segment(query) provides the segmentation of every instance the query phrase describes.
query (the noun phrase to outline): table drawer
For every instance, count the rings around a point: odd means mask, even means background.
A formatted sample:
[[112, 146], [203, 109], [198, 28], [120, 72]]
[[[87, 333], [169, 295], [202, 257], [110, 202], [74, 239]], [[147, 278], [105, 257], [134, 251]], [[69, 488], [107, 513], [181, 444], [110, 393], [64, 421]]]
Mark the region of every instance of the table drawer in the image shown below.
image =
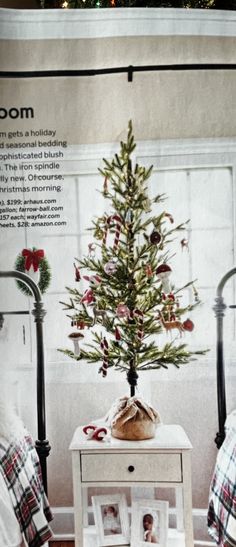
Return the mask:
[[94, 454], [81, 454], [81, 464], [82, 482], [164, 482], [182, 482], [181, 454], [176, 453], [172, 454], [161, 453], [155, 454], [150, 453], [134, 454], [129, 453], [111, 454], [92, 453]]

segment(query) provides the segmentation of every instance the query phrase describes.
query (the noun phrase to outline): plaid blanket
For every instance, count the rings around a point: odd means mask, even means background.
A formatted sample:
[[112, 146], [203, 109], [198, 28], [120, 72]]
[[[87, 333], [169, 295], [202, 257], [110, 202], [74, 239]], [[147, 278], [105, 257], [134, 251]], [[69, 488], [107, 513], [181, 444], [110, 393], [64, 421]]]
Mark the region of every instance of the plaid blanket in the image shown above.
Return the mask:
[[226, 438], [217, 456], [216, 464], [211, 484], [208, 513], [208, 529], [209, 533], [220, 547], [236, 547], [236, 429], [232, 428], [227, 433]]
[[0, 470], [7, 486], [15, 514], [19, 523], [22, 534], [26, 541], [29, 547], [41, 547], [52, 537], [52, 533], [47, 523], [53, 518], [43, 488], [41, 476], [41, 471], [38, 456], [31, 437], [27, 434], [26, 436], [16, 442], [10, 442], [1, 437], [0, 442]]

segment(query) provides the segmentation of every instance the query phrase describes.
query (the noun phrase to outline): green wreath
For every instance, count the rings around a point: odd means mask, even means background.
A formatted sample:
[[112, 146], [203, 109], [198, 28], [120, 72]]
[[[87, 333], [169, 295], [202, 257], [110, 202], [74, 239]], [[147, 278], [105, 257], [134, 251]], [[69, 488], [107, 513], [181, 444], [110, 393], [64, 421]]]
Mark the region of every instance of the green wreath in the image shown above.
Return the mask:
[[[43, 257], [38, 260], [38, 268], [40, 273], [40, 277], [39, 281], [38, 286], [42, 294], [46, 292], [51, 280], [51, 269], [47, 259], [44, 255]], [[17, 257], [15, 263], [15, 270], [22, 272], [27, 274], [29, 272], [26, 269], [26, 259], [22, 251]], [[21, 281], [17, 280], [16, 282], [18, 287], [24, 294], [28, 296], [33, 296], [31, 291], [26, 284]], [[34, 247], [28, 251], [36, 252], [39, 250]]]

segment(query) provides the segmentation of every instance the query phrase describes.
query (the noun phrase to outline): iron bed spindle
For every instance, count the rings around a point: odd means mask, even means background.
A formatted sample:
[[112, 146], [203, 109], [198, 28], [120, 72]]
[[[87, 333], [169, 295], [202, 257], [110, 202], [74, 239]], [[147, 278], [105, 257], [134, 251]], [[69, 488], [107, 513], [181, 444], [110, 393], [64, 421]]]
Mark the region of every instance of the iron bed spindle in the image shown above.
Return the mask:
[[[40, 290], [34, 281], [25, 273], [17, 271], [0, 271], [0, 278], [12, 278], [20, 280], [28, 286], [35, 297], [34, 308], [32, 311], [36, 325], [37, 360], [37, 413], [38, 439], [35, 443], [36, 450], [37, 450], [41, 466], [44, 489], [47, 495], [47, 466], [46, 459], [49, 454], [51, 448], [48, 441], [46, 438], [46, 425], [45, 402], [45, 388], [44, 365], [43, 325], [43, 322], [46, 312], [43, 308], [43, 304]], [[7, 312], [14, 314], [17, 312]], [[3, 311], [1, 315], [5, 315]]]
[[224, 300], [222, 296], [223, 290], [226, 283], [232, 276], [236, 274], [236, 267], [234, 267], [225, 274], [218, 285], [217, 290], [217, 296], [215, 299], [216, 304], [213, 308], [215, 312], [217, 324], [217, 348], [216, 346], [217, 354], [216, 362], [217, 370], [217, 390], [218, 410], [218, 414], [219, 430], [216, 435], [215, 441], [218, 449], [222, 444], [225, 437], [226, 406], [225, 374], [224, 362], [223, 347], [223, 322], [224, 312], [227, 306], [225, 305]]

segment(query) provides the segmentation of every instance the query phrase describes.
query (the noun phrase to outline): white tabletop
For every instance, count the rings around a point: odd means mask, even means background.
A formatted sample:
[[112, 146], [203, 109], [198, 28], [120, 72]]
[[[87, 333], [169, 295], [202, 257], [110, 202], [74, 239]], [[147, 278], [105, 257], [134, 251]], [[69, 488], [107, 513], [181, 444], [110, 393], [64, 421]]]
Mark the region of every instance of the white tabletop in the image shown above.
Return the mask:
[[[107, 450], [111, 449], [118, 450], [144, 450], [163, 449], [170, 450], [168, 449], [176, 450], [174, 449], [188, 450], [192, 448], [190, 441], [182, 427], [178, 425], [167, 425], [161, 424], [157, 426], [155, 438], [142, 441], [130, 441], [120, 440], [113, 437], [109, 433], [102, 441], [88, 440], [87, 436], [83, 433], [83, 426], [77, 428], [75, 432], [70, 446], [70, 450], [81, 450], [86, 451], [93, 450]], [[92, 423], [98, 427], [105, 425], [104, 422], [99, 422], [97, 421]]]

